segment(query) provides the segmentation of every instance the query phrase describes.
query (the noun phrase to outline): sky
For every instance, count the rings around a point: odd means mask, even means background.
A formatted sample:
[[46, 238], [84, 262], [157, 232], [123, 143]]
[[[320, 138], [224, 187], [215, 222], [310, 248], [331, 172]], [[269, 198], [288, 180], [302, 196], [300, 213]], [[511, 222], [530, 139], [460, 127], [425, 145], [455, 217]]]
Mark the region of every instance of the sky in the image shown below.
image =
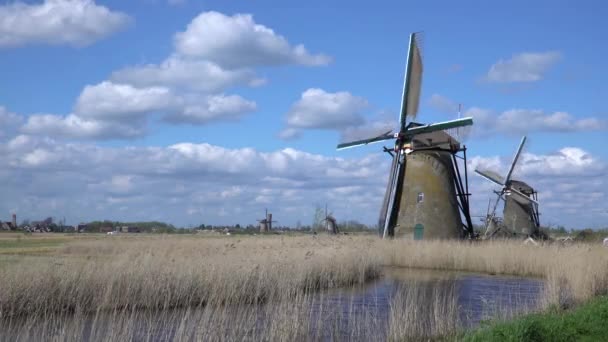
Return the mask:
[[[0, 216], [8, 220], [13, 211], [21, 219], [64, 218], [69, 224], [104, 219], [127, 221], [158, 220], [185, 227], [203, 224], [255, 224], [268, 207], [280, 225], [312, 224], [316, 205], [329, 207], [339, 221], [354, 220], [373, 225], [377, 220], [388, 177], [389, 160], [380, 143], [336, 152], [335, 146], [342, 141], [373, 136], [397, 127], [409, 33], [422, 31], [423, 83], [417, 122], [429, 123], [455, 119], [462, 104], [461, 116], [473, 116], [474, 124], [463, 142], [467, 147], [469, 171], [479, 167], [506, 174], [522, 135], [529, 137], [513, 177], [531, 184], [539, 193], [541, 224], [575, 228], [608, 226], [608, 107], [608, 71], [605, 67], [608, 5], [601, 1], [514, 1], [502, 3], [473, 1], [311, 1], [301, 2], [251, 1], [137, 0], [127, 1], [49, 0], [41, 1], [0, 1], [0, 186]], [[495, 186], [469, 172], [472, 216], [484, 215]]]

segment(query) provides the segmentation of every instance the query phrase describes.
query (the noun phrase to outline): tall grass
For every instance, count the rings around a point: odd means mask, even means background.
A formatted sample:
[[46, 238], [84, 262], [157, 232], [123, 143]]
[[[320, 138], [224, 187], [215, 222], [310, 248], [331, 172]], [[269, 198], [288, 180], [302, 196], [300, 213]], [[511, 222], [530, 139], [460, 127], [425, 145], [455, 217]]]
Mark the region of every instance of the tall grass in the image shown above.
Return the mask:
[[93, 240], [79, 239], [68, 243], [50, 256], [23, 258], [0, 267], [0, 339], [37, 340], [59, 335], [63, 340], [142, 340], [297, 340], [333, 338], [341, 336], [362, 340], [424, 338], [438, 334], [443, 335], [457, 327], [458, 320], [454, 289], [441, 282], [431, 286], [414, 283], [401, 289], [391, 301], [389, 313], [338, 309], [335, 303], [319, 294], [319, 290], [362, 284], [379, 276], [383, 266], [469, 271], [545, 278], [544, 305], [568, 306], [608, 292], [608, 252], [601, 247], [582, 244], [565, 247], [555, 245], [525, 246], [519, 242], [497, 241], [474, 243], [447, 241], [383, 241], [371, 236], [224, 237], [220, 238], [175, 236], [149, 237], [110, 236]]

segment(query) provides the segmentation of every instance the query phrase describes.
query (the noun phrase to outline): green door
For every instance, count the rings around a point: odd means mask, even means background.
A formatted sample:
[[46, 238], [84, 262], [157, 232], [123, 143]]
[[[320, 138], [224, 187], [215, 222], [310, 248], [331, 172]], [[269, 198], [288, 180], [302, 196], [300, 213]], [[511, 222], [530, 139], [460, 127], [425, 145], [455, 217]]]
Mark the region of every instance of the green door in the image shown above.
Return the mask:
[[414, 240], [422, 240], [423, 238], [424, 226], [421, 224], [416, 224], [414, 228]]

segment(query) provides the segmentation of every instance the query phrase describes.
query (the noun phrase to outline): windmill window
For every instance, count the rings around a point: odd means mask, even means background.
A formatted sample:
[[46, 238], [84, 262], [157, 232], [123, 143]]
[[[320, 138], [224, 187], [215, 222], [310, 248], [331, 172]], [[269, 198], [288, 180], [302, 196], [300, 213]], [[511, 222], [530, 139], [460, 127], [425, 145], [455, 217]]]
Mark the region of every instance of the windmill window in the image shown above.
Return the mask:
[[424, 200], [424, 194], [423, 192], [419, 192], [417, 196], [417, 203], [422, 203]]

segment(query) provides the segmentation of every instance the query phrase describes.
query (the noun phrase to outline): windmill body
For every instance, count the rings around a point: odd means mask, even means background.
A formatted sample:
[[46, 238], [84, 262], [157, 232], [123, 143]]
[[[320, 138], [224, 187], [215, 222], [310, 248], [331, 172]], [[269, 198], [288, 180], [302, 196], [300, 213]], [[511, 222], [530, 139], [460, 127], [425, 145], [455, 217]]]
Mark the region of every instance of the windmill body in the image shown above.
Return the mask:
[[410, 35], [410, 41], [399, 123], [400, 127], [397, 133], [392, 134], [388, 132], [377, 137], [347, 143], [339, 144], [338, 149], [348, 148], [386, 140], [394, 139], [393, 149], [383, 148], [392, 158], [388, 182], [380, 214], [378, 229], [382, 237], [406, 237], [414, 239], [435, 239], [471, 237], [473, 233], [468, 207], [468, 185], [466, 171], [464, 177], [460, 174], [457, 158], [462, 153], [466, 169], [466, 147], [461, 147], [460, 142], [448, 131], [460, 127], [472, 125], [472, 117], [430, 124], [424, 124], [412, 121], [407, 122], [407, 118], [415, 119], [417, 113], [422, 79], [422, 61], [418, 33]]
[[[475, 172], [487, 180], [497, 185], [501, 186], [501, 191], [495, 191], [497, 196], [492, 211], [488, 210], [486, 218], [486, 225], [485, 238], [504, 238], [506, 237], [537, 238], [541, 236], [540, 229], [537, 194], [533, 187], [522, 181], [511, 179], [512, 175], [526, 140], [525, 135], [521, 141], [518, 149], [506, 177], [504, 179], [498, 174], [492, 171], [476, 169]], [[501, 201], [504, 202], [503, 215], [501, 220], [496, 214], [496, 209]]]

